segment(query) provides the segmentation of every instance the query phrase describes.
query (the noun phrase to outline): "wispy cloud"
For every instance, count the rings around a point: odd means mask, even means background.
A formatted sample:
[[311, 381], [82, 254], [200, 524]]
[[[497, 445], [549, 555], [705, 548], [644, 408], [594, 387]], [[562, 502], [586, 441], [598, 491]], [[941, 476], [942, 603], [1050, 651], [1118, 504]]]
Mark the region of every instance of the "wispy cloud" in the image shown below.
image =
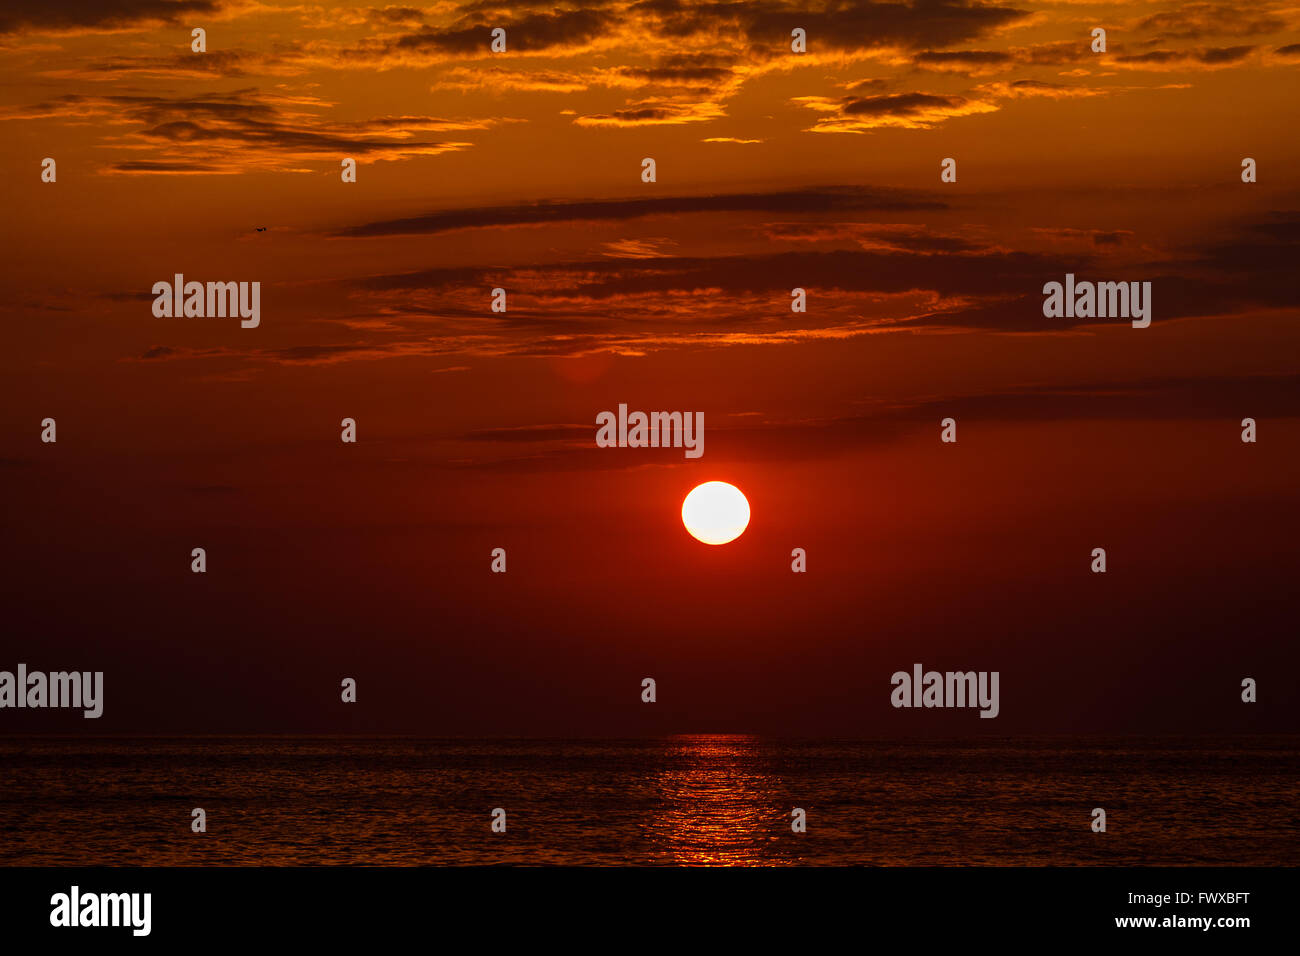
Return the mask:
[[946, 208], [946, 204], [928, 193], [884, 188], [836, 186], [780, 191], [584, 201], [543, 201], [510, 205], [441, 210], [417, 216], [370, 222], [338, 229], [331, 234], [337, 238], [368, 238], [399, 235], [425, 235], [457, 230], [540, 225], [573, 222], [621, 221], [654, 216], [738, 212], [772, 213], [791, 212], [824, 213], [828, 212], [901, 211]]
[[426, 116], [383, 116], [355, 122], [324, 121], [319, 112], [331, 104], [310, 96], [289, 97], [248, 88], [228, 92], [177, 96], [137, 94], [105, 95], [69, 94], [29, 106], [0, 108], [0, 122], [26, 120], [96, 121], [105, 127], [106, 148], [128, 155], [148, 150], [150, 160], [123, 158], [107, 164], [105, 172], [143, 173], [152, 172], [233, 172], [253, 169], [282, 170], [299, 168], [302, 161], [327, 161], [336, 166], [340, 156], [354, 156], [364, 160], [399, 160], [465, 149], [473, 145], [463, 139], [439, 140], [421, 138], [423, 133], [482, 131], [504, 120], [491, 118], [457, 120]]
[[7, 0], [0, 10], [0, 35], [19, 32], [65, 33], [110, 32], [143, 26], [178, 25], [188, 18], [217, 14], [224, 5], [218, 0]]

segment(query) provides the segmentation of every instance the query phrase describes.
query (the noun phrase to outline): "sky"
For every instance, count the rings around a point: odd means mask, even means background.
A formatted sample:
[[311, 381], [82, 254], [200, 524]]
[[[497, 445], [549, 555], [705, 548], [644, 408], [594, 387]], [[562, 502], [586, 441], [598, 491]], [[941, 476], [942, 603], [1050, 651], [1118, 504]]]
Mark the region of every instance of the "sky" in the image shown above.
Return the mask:
[[[104, 670], [105, 717], [5, 711], [3, 729], [66, 733], [299, 732], [600, 736], [724, 732], [835, 736], [1298, 731], [1295, 573], [1300, 569], [1300, 334], [1297, 329], [1299, 11], [1282, 3], [1118, 3], [450, 2], [414, 7], [192, 0], [16, 1], [0, 12], [0, 171], [7, 185], [0, 280], [7, 344], [0, 352], [0, 475], [5, 491], [2, 668]], [[1001, 673], [1001, 715], [891, 708], [890, 675], [912, 667]], [[706, 451], [596, 447], [595, 416], [619, 407], [703, 412]], [[1152, 322], [1044, 316], [1042, 287], [1070, 273], [1085, 281], [1151, 282]], [[154, 282], [260, 281], [261, 322], [154, 315]], [[678, 514], [685, 493], [704, 480], [732, 481], [750, 498], [752, 524], [733, 544], [709, 547], [686, 535]], [[1242, 678], [1259, 681], [1258, 703], [1241, 703]], [[340, 702], [341, 678], [357, 680], [357, 704]], [[207, 572], [190, 572], [192, 548], [206, 549]], [[939, 441], [945, 417], [957, 420], [957, 443]], [[657, 702], [641, 702], [642, 678], [657, 680]], [[507, 549], [507, 573], [489, 571], [496, 547]], [[340, 442], [342, 418], [357, 422], [357, 442]], [[507, 289], [507, 312], [491, 311], [492, 289]], [[1089, 570], [1096, 547], [1107, 550], [1106, 574]], [[1257, 442], [1241, 441], [1244, 417], [1257, 420]], [[41, 442], [44, 418], [57, 420], [57, 442]], [[807, 551], [807, 573], [790, 570], [795, 547]], [[791, 312], [793, 288], [806, 290], [807, 312]]]

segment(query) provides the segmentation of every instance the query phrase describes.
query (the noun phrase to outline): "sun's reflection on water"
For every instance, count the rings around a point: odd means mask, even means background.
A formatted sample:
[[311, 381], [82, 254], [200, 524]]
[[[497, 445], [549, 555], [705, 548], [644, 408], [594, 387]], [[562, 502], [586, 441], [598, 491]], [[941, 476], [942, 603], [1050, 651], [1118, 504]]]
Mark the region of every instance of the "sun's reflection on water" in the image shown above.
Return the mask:
[[684, 865], [737, 865], [790, 863], [797, 855], [791, 841], [799, 838], [790, 831], [790, 806], [785, 805], [782, 780], [765, 765], [758, 738], [745, 735], [691, 735], [666, 740], [665, 767], [654, 780], [660, 795], [660, 808], [647, 823], [647, 837], [658, 861]]

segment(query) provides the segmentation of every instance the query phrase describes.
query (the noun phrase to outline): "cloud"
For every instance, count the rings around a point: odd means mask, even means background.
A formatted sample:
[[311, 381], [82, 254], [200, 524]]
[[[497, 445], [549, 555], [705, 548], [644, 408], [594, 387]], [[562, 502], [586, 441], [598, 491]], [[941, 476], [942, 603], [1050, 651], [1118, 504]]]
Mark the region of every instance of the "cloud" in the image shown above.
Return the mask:
[[684, 64], [667, 64], [647, 67], [617, 67], [614, 71], [618, 76], [625, 77], [638, 84], [703, 87], [707, 89], [712, 89], [734, 78], [736, 73], [730, 68]]
[[330, 104], [311, 97], [285, 97], [248, 88], [229, 92], [174, 96], [135, 94], [100, 96], [70, 94], [30, 106], [0, 108], [0, 121], [47, 119], [70, 121], [96, 120], [104, 126], [104, 146], [129, 154], [145, 149], [158, 158], [145, 161], [126, 159], [108, 163], [106, 173], [232, 173], [251, 169], [296, 170], [305, 159], [327, 162], [336, 168], [340, 155], [372, 160], [400, 160], [470, 148], [471, 142], [421, 139], [419, 134], [435, 131], [483, 130], [502, 120], [488, 119], [464, 121], [422, 116], [385, 116], [357, 122], [324, 122], [317, 112]]
[[366, 12], [366, 17], [368, 21], [385, 24], [404, 24], [420, 23], [424, 18], [424, 11], [420, 8], [396, 6], [389, 6], [378, 8], [369, 8]]
[[171, 174], [182, 175], [205, 174], [237, 174], [239, 169], [193, 163], [149, 161], [127, 161], [113, 164], [106, 168], [106, 172], [129, 174], [135, 173], [144, 174]]
[[1053, 99], [1066, 99], [1107, 95], [1123, 92], [1128, 88], [1112, 87], [1102, 88], [1062, 84], [1025, 79], [1012, 82], [992, 82], [978, 88], [981, 94], [997, 98], [1020, 99], [1034, 97]]
[[[777, 71], [800, 77], [795, 102], [822, 114], [810, 132], [867, 133], [881, 128], [929, 130], [955, 118], [997, 111], [1003, 98], [1031, 96], [1024, 84], [1039, 81], [1024, 71], [1072, 64], [1082, 76], [1097, 67], [1151, 72], [1216, 70], [1249, 61], [1253, 46], [1224, 46], [1179, 51], [1177, 44], [1198, 38], [1248, 36], [1284, 28], [1284, 17], [1274, 8], [1237, 11], [1227, 4], [1197, 3], [1119, 23], [1116, 37], [1149, 34], [1152, 38], [1098, 57], [1079, 39], [1002, 47], [999, 40], [1011, 30], [1033, 25], [1036, 15], [1013, 4], [948, 0], [882, 2], [823, 0], [810, 6], [790, 0], [534, 0], [442, 2], [425, 7], [397, 5], [334, 9], [297, 5], [275, 6], [256, 0], [116, 0], [47, 4], [42, 0], [20, 0], [7, 22], [13, 30], [28, 22], [63, 23], [70, 29], [117, 29], [123, 24], [189, 23], [196, 15], [297, 18], [297, 39], [286, 39], [277, 22], [251, 50], [228, 45], [198, 57], [167, 43], [145, 53], [123, 50], [49, 58], [36, 73], [47, 78], [115, 82], [131, 79], [195, 80], [252, 76], [300, 76], [310, 71], [430, 70], [429, 89], [581, 98], [570, 114], [578, 127], [620, 130], [708, 124], [728, 116], [740, 91]], [[878, 63], [898, 77], [908, 68], [935, 74], [981, 76], [1018, 71], [1004, 96], [980, 89], [888, 92], [889, 79], [865, 78], [845, 85], [838, 74], [862, 60]], [[424, 143], [424, 152], [394, 153], [372, 158], [407, 158], [466, 148], [467, 142]], [[795, 57], [788, 52], [792, 23], [808, 30], [811, 52]], [[329, 125], [326, 112], [289, 126], [300, 135]], [[499, 25], [507, 30], [507, 54], [490, 53], [490, 30]], [[1103, 94], [1056, 86], [1055, 99]], [[741, 130], [706, 142], [759, 140]], [[285, 162], [272, 162], [267, 168], [302, 169]], [[329, 149], [329, 129], [323, 129], [321, 147]]]
[[[455, 6], [442, 23], [364, 38], [346, 45], [318, 49], [313, 64], [327, 69], [446, 67], [431, 88], [569, 94], [608, 88], [632, 88], [641, 92], [624, 103], [578, 110], [574, 122], [581, 126], [621, 128], [708, 122], [726, 115], [726, 102], [748, 82], [772, 70], [791, 70], [888, 55], [897, 50], [931, 49], [976, 40], [1029, 17], [1026, 11], [990, 2], [824, 2], [813, 7], [779, 0], [730, 3], [713, 0], [558, 0], [554, 4], [477, 2]], [[787, 54], [792, 22], [807, 29], [815, 52], [794, 59]], [[509, 63], [493, 62], [488, 36], [495, 25], [506, 28]], [[536, 72], [518, 66], [518, 57], [552, 60]], [[604, 65], [614, 55], [634, 62]]]
[[709, 102], [676, 102], [668, 100], [645, 100], [608, 113], [597, 113], [578, 116], [573, 122], [580, 126], [591, 127], [622, 127], [668, 125], [675, 125], [710, 121], [726, 115], [720, 104]]
[[270, 54], [237, 49], [221, 49], [197, 55], [188, 51], [162, 55], [131, 56], [115, 55], [88, 63], [39, 71], [38, 75], [53, 79], [75, 79], [99, 82], [112, 82], [128, 77], [183, 79], [238, 78], [251, 74], [268, 75], [292, 75], [304, 72], [306, 67], [293, 61], [293, 56], [286, 54]]
[[1146, 53], [1116, 55], [1113, 62], [1131, 68], [1152, 69], [1181, 69], [1193, 63], [1211, 67], [1227, 66], [1238, 63], [1248, 57], [1254, 50], [1255, 46], [1242, 46], [1175, 51], [1169, 50], [1154, 50]]
[[1071, 227], [1035, 227], [1030, 231], [1053, 241], [1070, 243], [1082, 241], [1095, 246], [1118, 246], [1133, 238], [1136, 234], [1130, 230], [1109, 230], [1083, 229]]
[[46, 33], [73, 33], [106, 32], [163, 24], [174, 26], [187, 22], [197, 16], [211, 16], [221, 11], [223, 4], [214, 0], [7, 0], [0, 8], [0, 34], [23, 32]]
[[1288, 22], [1266, 3], [1248, 5], [1196, 2], [1182, 4], [1139, 18], [1133, 25], [1132, 30], [1153, 34], [1147, 40], [1153, 44], [1176, 40], [1195, 40], [1210, 37], [1246, 36], [1270, 33], [1286, 29]]
[[463, 91], [484, 89], [495, 92], [517, 91], [532, 92], [568, 93], [584, 91], [599, 81], [599, 75], [593, 72], [588, 74], [542, 69], [521, 69], [496, 66], [475, 68], [465, 67], [454, 67], [446, 70], [430, 88], [432, 90], [455, 89]]
[[[876, 405], [863, 414], [791, 420], [747, 415], [744, 425], [708, 424], [710, 460], [807, 460], [842, 456], [905, 439], [951, 415], [964, 423], [1030, 424], [1066, 421], [1225, 421], [1236, 427], [1243, 407], [1253, 409], [1256, 418], [1300, 418], [1300, 375], [1180, 377], [1058, 385], [1026, 384], [993, 391], [926, 396]], [[474, 470], [551, 471], [636, 468], [652, 465], [680, 466], [680, 456], [661, 449], [647, 449], [634, 460], [609, 454], [594, 446], [594, 424], [544, 424], [478, 430], [454, 436], [457, 441], [492, 446], [458, 464]]]
[[667, 255], [663, 250], [664, 246], [675, 245], [674, 241], [664, 237], [642, 237], [644, 238], [623, 239], [612, 242], [606, 243], [604, 255], [613, 258], [636, 259], [661, 258]]
[[995, 111], [998, 107], [992, 103], [960, 96], [919, 92], [909, 92], [862, 96], [847, 96], [836, 99], [812, 96], [795, 97], [793, 101], [816, 111], [832, 114], [815, 122], [810, 131], [825, 133], [861, 133], [881, 128], [929, 129], [951, 118]]
[[[921, 330], [984, 324], [1001, 330], [1042, 331], [1040, 288], [1045, 277], [1064, 271], [1065, 261], [1031, 253], [1006, 254], [949, 236], [928, 237], [904, 227], [870, 248], [810, 250], [796, 248], [779, 252], [701, 257], [663, 255], [639, 258], [603, 258], [528, 267], [450, 267], [363, 277], [346, 282], [355, 308], [367, 315], [384, 317], [391, 326], [480, 354], [569, 355], [602, 352], [637, 354], [667, 348], [775, 344], [853, 337], [906, 328]], [[509, 314], [487, 314], [481, 292], [510, 277], [511, 306]], [[1007, 309], [972, 320], [971, 314], [1031, 291], [1035, 297], [1018, 311]], [[805, 288], [816, 308], [798, 316], [790, 312], [790, 289]]]
[[[1128, 230], [1037, 227], [1032, 234], [1064, 247], [1040, 252], [986, 244], [974, 233], [946, 233], [922, 225], [825, 220], [825, 213], [761, 227], [770, 242], [791, 247], [769, 252], [702, 257], [646, 254], [508, 267], [446, 267], [344, 280], [362, 314], [382, 317], [391, 329], [423, 333], [425, 342], [482, 354], [571, 355], [605, 351], [633, 355], [666, 348], [712, 348], [736, 345], [775, 345], [903, 331], [975, 330], [1055, 335], [1110, 321], [1043, 319], [1041, 286], [1071, 271], [1081, 278], [1152, 282], [1156, 322], [1294, 307], [1295, 297], [1286, 264], [1300, 251], [1300, 213], [1282, 212], [1220, 232], [1210, 244], [1169, 249], [1144, 261], [1116, 260], [1112, 251], [1134, 235]], [[486, 314], [482, 291], [508, 279], [512, 295], [509, 315]], [[789, 310], [791, 288], [805, 288], [816, 308], [795, 317]], [[661, 252], [655, 239], [653, 247], [618, 246], [637, 253]]]
[[922, 255], [972, 253], [986, 253], [990, 251], [987, 245], [958, 235], [944, 234], [923, 226], [902, 223], [812, 222], [770, 223], [764, 226], [763, 233], [772, 240], [801, 243], [850, 243], [862, 249], [909, 252]]
[[608, 33], [619, 21], [610, 11], [586, 7], [555, 12], [533, 13], [512, 19], [505, 24], [480, 18], [476, 14], [461, 18], [449, 28], [423, 27], [414, 32], [366, 41], [340, 52], [346, 60], [379, 62], [386, 67], [401, 65], [419, 66], [467, 55], [490, 55], [491, 30], [501, 25], [507, 32], [507, 50], [523, 54], [549, 52], [561, 49], [570, 54], [576, 50], [588, 48], [594, 40]]
[[940, 51], [926, 50], [918, 53], [911, 60], [912, 64], [920, 69], [971, 74], [1001, 71], [1015, 64], [1016, 57], [1009, 51], [980, 50]]
[[832, 133], [865, 133], [884, 128], [931, 129], [952, 119], [993, 112], [1002, 108], [1002, 101], [1030, 98], [1068, 99], [1119, 94], [1132, 91], [1134, 87], [1099, 87], [1072, 85], [1027, 79], [1012, 82], [996, 81], [977, 86], [966, 95], [919, 92], [890, 93], [867, 96], [843, 96], [838, 98], [815, 96], [795, 97], [794, 102], [827, 115], [810, 128], [811, 132]]
[[653, 216], [707, 213], [743, 213], [899, 211], [946, 208], [946, 204], [934, 198], [931, 194], [891, 189], [844, 186], [829, 186], [783, 191], [646, 198], [579, 201], [543, 201], [502, 206], [474, 207], [433, 212], [419, 216], [377, 221], [342, 228], [331, 234], [337, 238], [368, 238], [399, 235], [428, 235], [459, 229], [476, 229], [578, 222], [623, 221]]
[[754, 0], [744, 3], [694, 2], [687, 0], [636, 0], [627, 9], [643, 17], [654, 32], [683, 38], [703, 33], [715, 37], [739, 34], [752, 44], [788, 50], [792, 25], [806, 28], [812, 43], [836, 50], [903, 47], [912, 49], [951, 45], [968, 41], [1030, 16], [1027, 11], [993, 3], [941, 2], [830, 2], [811, 7], [795, 3]]

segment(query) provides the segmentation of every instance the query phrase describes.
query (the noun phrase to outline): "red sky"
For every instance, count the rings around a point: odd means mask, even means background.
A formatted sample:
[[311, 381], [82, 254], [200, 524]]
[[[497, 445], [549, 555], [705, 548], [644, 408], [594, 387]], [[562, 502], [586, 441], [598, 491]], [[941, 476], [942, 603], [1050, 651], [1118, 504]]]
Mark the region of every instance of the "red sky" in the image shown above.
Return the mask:
[[[198, 0], [20, 3], [0, 13], [0, 169], [6, 180], [0, 409], [7, 605], [0, 667], [105, 670], [106, 710], [94, 731], [360, 731], [593, 735], [725, 731], [827, 735], [1296, 730], [1295, 642], [1300, 406], [1294, 267], [1300, 230], [1295, 119], [1300, 20], [1285, 4], [709, 3], [666, 0], [368, 7]], [[932, 668], [1001, 671], [1002, 716], [892, 710], [889, 675], [918, 661]], [[594, 416], [616, 406], [704, 412], [706, 454], [595, 447]], [[1044, 318], [1041, 288], [1066, 276], [1153, 283], [1153, 324]], [[179, 272], [199, 281], [260, 281], [262, 322], [153, 316], [151, 286]], [[737, 542], [713, 549], [686, 536], [677, 513], [688, 489], [711, 478], [740, 485], [754, 512]], [[83, 732], [88, 723], [66, 714], [6, 713], [8, 728]], [[343, 676], [358, 678], [359, 704], [338, 703]], [[1244, 676], [1260, 681], [1259, 704], [1239, 702]], [[508, 574], [489, 573], [491, 548], [507, 548]], [[940, 444], [939, 420], [957, 418], [958, 443]], [[207, 548], [208, 573], [189, 573], [191, 548]], [[808, 550], [808, 574], [790, 573], [791, 548]], [[644, 676], [660, 682], [653, 708], [638, 699]], [[339, 442], [341, 418], [358, 421], [358, 444]], [[1089, 573], [1092, 548], [1107, 548], [1108, 573]], [[1258, 420], [1259, 442], [1240, 442], [1242, 418]], [[790, 312], [791, 288], [807, 289], [808, 312]], [[492, 27], [507, 29], [507, 52], [489, 52]], [[488, 309], [496, 286], [508, 289], [508, 313]], [[357, 183], [340, 181], [341, 158], [357, 159]], [[40, 442], [43, 418], [57, 419], [58, 443]], [[808, 52], [790, 52], [792, 28], [807, 30]], [[192, 28], [207, 30], [207, 53], [190, 52]], [[957, 159], [957, 183], [939, 181], [944, 157]], [[1241, 182], [1242, 158], [1257, 160], [1258, 182]], [[57, 160], [57, 182], [41, 182], [42, 158]], [[656, 183], [641, 182], [642, 158], [656, 159]], [[1107, 29], [1107, 52], [1090, 50], [1096, 26]]]

